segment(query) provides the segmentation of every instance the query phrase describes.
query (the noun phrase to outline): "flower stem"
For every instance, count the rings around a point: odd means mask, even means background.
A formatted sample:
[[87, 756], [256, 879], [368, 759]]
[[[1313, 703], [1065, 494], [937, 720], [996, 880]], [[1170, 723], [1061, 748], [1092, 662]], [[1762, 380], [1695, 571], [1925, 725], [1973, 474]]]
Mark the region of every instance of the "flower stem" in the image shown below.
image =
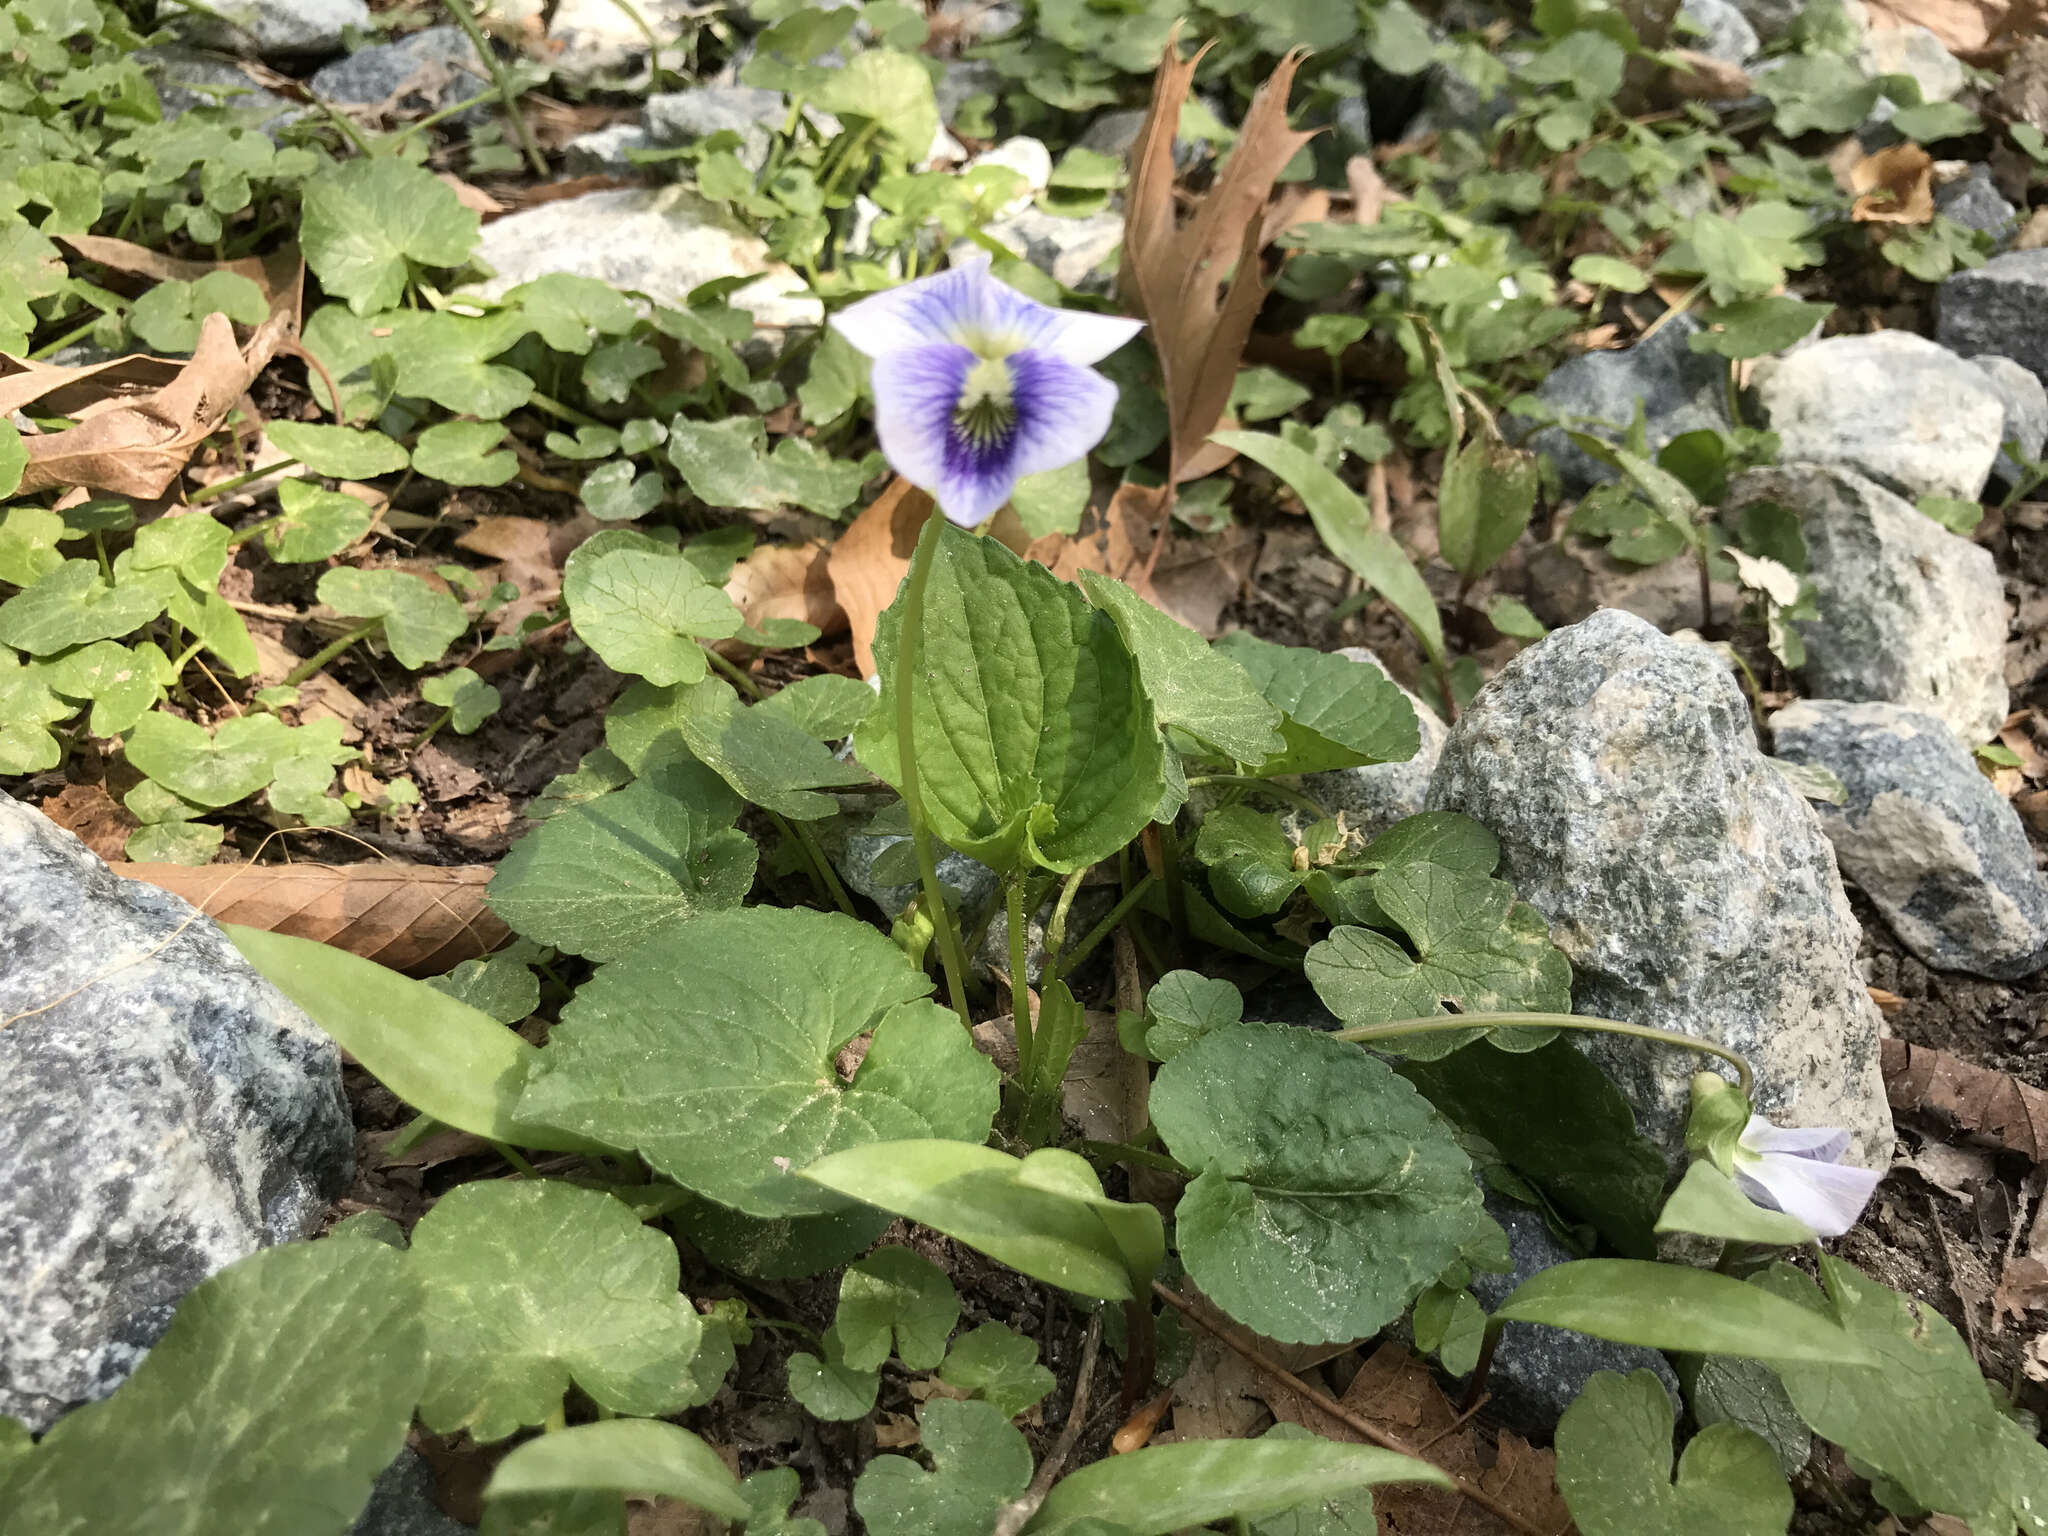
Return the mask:
[[1120, 899], [1112, 909], [1075, 947], [1071, 955], [1062, 957], [1056, 965], [1049, 967], [1045, 978], [1048, 985], [1074, 971], [1087, 957], [1139, 903], [1158, 879], [1148, 871]]
[[248, 470], [231, 478], [220, 481], [194, 492], [186, 498], [187, 505], [199, 505], [230, 493], [248, 484], [292, 467], [300, 462], [297, 458], [288, 457]]
[[1408, 1035], [1445, 1033], [1474, 1028], [1509, 1027], [1546, 1027], [1625, 1036], [1653, 1041], [1721, 1059], [1735, 1068], [1741, 1090], [1748, 1096], [1753, 1089], [1754, 1074], [1745, 1059], [1735, 1052], [1682, 1032], [1598, 1017], [1553, 1013], [1480, 1012], [1403, 1020], [1335, 1031], [1331, 1038], [1360, 1044]]
[[1055, 972], [1060, 952], [1064, 946], [1071, 907], [1089, 867], [1085, 865], [1071, 872], [1063, 883], [1047, 933], [1045, 952], [1047, 973]]
[[1031, 1019], [1026, 971], [1028, 960], [1028, 932], [1023, 891], [1024, 881], [1021, 876], [1005, 883], [1005, 899], [1013, 1022], [1018, 1046], [1017, 1077], [1028, 1098], [1035, 1080], [1035, 1029]]
[[944, 519], [934, 512], [922, 528], [901, 593], [902, 612], [894, 677], [900, 786], [918, 864], [924, 903], [938, 936], [949, 997], [965, 1028], [972, 1028], [964, 979], [967, 969], [958, 929], [940, 883], [919, 781], [915, 753], [915, 691], [925, 592]]

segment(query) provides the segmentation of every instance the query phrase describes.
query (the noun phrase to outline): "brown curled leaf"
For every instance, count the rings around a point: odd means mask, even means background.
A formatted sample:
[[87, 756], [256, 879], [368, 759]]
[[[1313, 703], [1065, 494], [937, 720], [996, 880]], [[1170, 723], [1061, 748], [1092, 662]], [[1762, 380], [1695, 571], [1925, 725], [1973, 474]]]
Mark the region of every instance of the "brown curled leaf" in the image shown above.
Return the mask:
[[1890, 1104], [1895, 1112], [1927, 1114], [1987, 1144], [2023, 1154], [2036, 1162], [2048, 1160], [2048, 1094], [2001, 1072], [1972, 1064], [1948, 1053], [1894, 1039], [1881, 1041], [1881, 1065]]

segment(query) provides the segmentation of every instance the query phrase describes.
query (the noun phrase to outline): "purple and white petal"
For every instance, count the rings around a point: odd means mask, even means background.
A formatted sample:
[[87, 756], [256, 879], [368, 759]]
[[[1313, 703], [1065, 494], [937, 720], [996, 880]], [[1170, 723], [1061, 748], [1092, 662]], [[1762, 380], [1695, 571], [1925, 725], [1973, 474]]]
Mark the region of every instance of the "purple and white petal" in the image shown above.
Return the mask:
[[1115, 385], [1093, 370], [1037, 350], [1016, 353], [1009, 361], [1016, 417], [1015, 435], [1010, 446], [1010, 472], [1016, 479], [1061, 468], [1085, 456], [1106, 434], [1119, 396]]
[[1733, 1179], [1745, 1195], [1758, 1205], [1785, 1212], [1811, 1227], [1820, 1238], [1838, 1237], [1852, 1229], [1883, 1176], [1881, 1172], [1794, 1155], [1772, 1153], [1750, 1160], [1737, 1160]]
[[969, 350], [955, 344], [940, 342], [886, 353], [875, 361], [872, 378], [877, 431], [884, 456], [899, 475], [936, 496], [946, 517], [967, 527], [976, 525], [1007, 498], [1010, 481], [1003, 478], [993, 504], [971, 517], [989, 489], [960, 484], [955, 417], [967, 376], [978, 360]]
[[1786, 1128], [1777, 1126], [1761, 1116], [1752, 1115], [1739, 1139], [1739, 1144], [1747, 1150], [1760, 1154], [1776, 1153], [1836, 1162], [1847, 1152], [1850, 1142], [1849, 1131], [1833, 1127]]
[[857, 349], [874, 359], [905, 348], [947, 341], [967, 346], [982, 357], [1000, 357], [1024, 348], [1044, 348], [1078, 365], [1094, 363], [1122, 346], [1143, 328], [1142, 322], [1126, 318], [1065, 311], [1042, 305], [993, 278], [984, 255], [940, 273], [865, 299], [836, 314], [831, 323]]
[[1024, 346], [1078, 365], [1094, 364], [1116, 351], [1144, 329], [1144, 322], [1129, 318], [1055, 309], [1026, 301], [1037, 312], [1024, 335]]
[[830, 323], [851, 345], [871, 358], [880, 358], [893, 352], [940, 343], [957, 343], [961, 333], [977, 320], [981, 309], [976, 290], [986, 278], [986, 263], [957, 267], [866, 298], [833, 315]]

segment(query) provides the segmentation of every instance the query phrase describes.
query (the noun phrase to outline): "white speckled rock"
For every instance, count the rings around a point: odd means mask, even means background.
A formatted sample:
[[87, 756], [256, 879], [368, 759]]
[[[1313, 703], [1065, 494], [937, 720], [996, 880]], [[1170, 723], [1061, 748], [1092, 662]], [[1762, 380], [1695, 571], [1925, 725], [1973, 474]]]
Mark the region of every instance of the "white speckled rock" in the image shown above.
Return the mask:
[[1781, 440], [1780, 461], [1842, 465], [1910, 499], [1927, 494], [1966, 499], [1979, 496], [1998, 454], [2005, 413], [2003, 398], [1979, 370], [1945, 347], [1908, 332], [1884, 331], [1871, 334], [1833, 337], [1757, 364], [1752, 381], [1768, 426]]
[[[1502, 842], [1501, 877], [1548, 919], [1553, 940], [1573, 962], [1575, 1011], [1685, 1031], [1741, 1053], [1755, 1068], [1758, 1109], [1784, 1124], [1841, 1126], [1851, 1131], [1858, 1162], [1884, 1168], [1893, 1149], [1890, 1114], [1879, 1068], [1880, 1021], [1855, 963], [1859, 936], [1827, 841], [1813, 812], [1758, 750], [1746, 702], [1727, 666], [1712, 649], [1668, 638], [1634, 616], [1607, 610], [1530, 646], [1481, 691], [1451, 731], [1430, 789], [1430, 808], [1460, 811], [1486, 824]], [[1697, 1056], [1611, 1037], [1580, 1034], [1573, 1041], [1608, 1072], [1632, 1106], [1642, 1133], [1678, 1160]]]
[[[1108, 294], [1114, 286], [1117, 254], [1122, 245], [1123, 221], [1121, 212], [1108, 209], [1080, 218], [1068, 218], [1033, 206], [987, 226], [984, 231], [1069, 288], [1085, 293]], [[972, 256], [980, 249], [969, 242], [960, 242], [951, 252], [954, 260]]]
[[[222, 51], [273, 59], [318, 57], [341, 52], [347, 28], [370, 32], [372, 24], [366, 0], [209, 0], [210, 16], [193, 12], [179, 29], [185, 40]], [[174, 2], [163, 6], [165, 20], [177, 19], [184, 8]]]
[[[739, 85], [705, 84], [648, 97], [641, 119], [647, 133], [657, 146], [682, 147], [720, 132], [734, 132], [741, 141], [735, 156], [749, 169], [758, 172], [765, 164], [772, 142], [772, 132], [787, 120], [790, 104], [781, 92]], [[808, 107], [804, 117], [822, 133], [830, 137], [841, 130], [836, 116]]]
[[[1723, 360], [1689, 350], [1689, 338], [1701, 328], [1691, 315], [1679, 315], [1639, 343], [1623, 350], [1588, 352], [1555, 368], [1534, 391], [1540, 401], [1572, 418], [1585, 418], [1585, 429], [1610, 442], [1620, 442], [1639, 405], [1644, 412], [1648, 443], [1654, 451], [1687, 431], [1727, 427], [1726, 368]], [[1546, 427], [1530, 435], [1526, 447], [1551, 455], [1567, 488], [1575, 494], [1615, 478], [1615, 472], [1572, 443], [1562, 430]]]
[[[1438, 715], [1415, 695], [1402, 688], [1418, 720], [1420, 743], [1417, 754], [1406, 762], [1369, 765], [1303, 776], [1302, 789], [1328, 811], [1344, 813], [1347, 827], [1369, 839], [1405, 817], [1425, 810], [1430, 779], [1449, 731]], [[1349, 646], [1336, 653], [1371, 668], [1392, 679], [1370, 649]]]
[[1924, 25], [1908, 24], [1870, 31], [1861, 50], [1861, 62], [1869, 75], [1903, 74], [1916, 80], [1924, 102], [1950, 101], [1961, 93], [1966, 83], [1964, 67], [1943, 45], [1938, 36]]
[[[586, 79], [599, 74], [617, 73], [645, 65], [648, 38], [623, 7], [610, 0], [560, 0], [548, 24], [547, 37], [554, 66], [572, 78]], [[701, 10], [694, 0], [635, 0], [634, 8], [663, 46], [664, 63], [673, 69], [678, 62], [674, 44], [688, 18]]]
[[1044, 143], [1036, 138], [1018, 136], [1004, 141], [968, 161], [963, 171], [986, 166], [996, 166], [1011, 170], [1023, 178], [1018, 194], [998, 211], [997, 218], [1013, 217], [1032, 205], [1034, 195], [1048, 185], [1053, 169], [1052, 156]]
[[[2038, 461], [2048, 443], [2048, 390], [2038, 378], [2010, 357], [1988, 354], [1972, 357], [1971, 362], [2000, 395], [2006, 409], [2000, 440], [2016, 445], [2021, 456]], [[1991, 474], [1994, 485], [2010, 486], [2017, 483], [2021, 474], [2020, 465], [2003, 448]]]
[[1738, 476], [1725, 500], [1730, 509], [1769, 499], [1800, 515], [1820, 617], [1798, 626], [1807, 648], [1807, 692], [1816, 697], [1897, 703], [1922, 708], [1942, 718], [1965, 743], [1973, 746], [1994, 736], [2006, 716], [2009, 696], [2003, 670], [2007, 620], [2002, 584], [1989, 551], [1942, 528], [1901, 498], [1851, 471], [1810, 464], [1788, 463]]
[[1932, 715], [1895, 705], [1812, 700], [1795, 703], [1770, 717], [1778, 757], [1827, 768], [1841, 780], [1849, 795], [1844, 806], [1815, 805], [1847, 878], [1871, 897], [1907, 948], [1929, 966], [2011, 981], [2048, 965], [2048, 887], [2037, 868], [2018, 813], [1978, 770], [1972, 754]]
[[791, 268], [770, 258], [764, 243], [688, 187], [603, 190], [538, 206], [485, 224], [475, 258], [498, 274], [476, 290], [490, 298], [548, 272], [568, 272], [596, 278], [667, 304], [682, 305], [691, 289], [720, 277], [759, 273], [760, 279], [732, 293], [730, 302], [753, 313], [758, 324], [770, 327], [816, 325], [822, 322], [822, 307]]
[[[392, 43], [372, 46], [322, 67], [307, 84], [318, 99], [339, 105], [380, 106], [388, 102], [399, 111], [424, 114], [475, 97], [490, 86], [489, 74], [459, 26], [431, 27]], [[488, 114], [481, 106], [461, 115], [458, 120], [482, 122]]]
[[29, 807], [0, 799], [0, 1180], [0, 1411], [41, 1430], [70, 1407], [111, 1393], [162, 1333], [183, 1294], [199, 1281], [258, 1248], [306, 1235], [351, 1175], [352, 1134], [335, 1045], [238, 955], [217, 927], [177, 897], [115, 876], [77, 840]]

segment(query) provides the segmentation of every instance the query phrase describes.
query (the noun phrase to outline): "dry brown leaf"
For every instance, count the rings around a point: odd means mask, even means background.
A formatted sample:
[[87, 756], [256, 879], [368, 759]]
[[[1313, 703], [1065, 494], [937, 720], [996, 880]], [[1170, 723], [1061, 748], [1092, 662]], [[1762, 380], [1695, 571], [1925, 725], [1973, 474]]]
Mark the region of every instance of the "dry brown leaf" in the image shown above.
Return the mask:
[[2048, 1159], [2048, 1094], [2001, 1072], [1977, 1066], [1948, 1053], [1887, 1038], [1881, 1042], [1881, 1065], [1891, 1106], [1896, 1112], [1927, 1114], [1993, 1146], [2023, 1154], [2037, 1162]]
[[2028, 1311], [2048, 1311], [2048, 1264], [2028, 1256], [2013, 1258], [2007, 1265], [1992, 1298], [1994, 1319], [2020, 1320]]
[[758, 629], [766, 620], [782, 618], [799, 620], [815, 626], [824, 636], [847, 630], [849, 619], [837, 600], [829, 567], [830, 547], [819, 540], [796, 545], [761, 545], [735, 567], [724, 588], [748, 624]]
[[442, 171], [435, 173], [438, 179], [452, 190], [461, 206], [486, 216], [500, 214], [506, 211], [506, 205], [491, 194], [467, 182], [450, 172]]
[[2009, 0], [1868, 0], [1869, 24], [1874, 31], [1905, 25], [1919, 25], [1931, 30], [1946, 48], [1956, 53], [1982, 53], [2002, 34], [2010, 7]]
[[[299, 683], [296, 708], [301, 724], [325, 718], [341, 722], [343, 742], [360, 741], [367, 707], [362, 700], [323, 670]], [[258, 682], [265, 686], [278, 684], [305, 659], [262, 630], [251, 629], [251, 636], [258, 658]]]
[[1904, 1008], [1905, 999], [1897, 994], [1885, 989], [1867, 985], [1866, 990], [1872, 1003], [1878, 1008], [1881, 1014], [1890, 1017], [1900, 1012]]
[[837, 602], [847, 619], [857, 665], [863, 677], [876, 673], [872, 645], [878, 617], [895, 598], [924, 522], [935, 511], [932, 497], [898, 477], [850, 524], [833, 545], [825, 563]]
[[1848, 170], [1848, 189], [1856, 195], [1851, 217], [1855, 222], [1891, 225], [1924, 225], [1932, 221], [1934, 211], [1931, 155], [1922, 147], [1909, 142], [1883, 148], [1856, 161]]
[[59, 366], [0, 354], [0, 414], [11, 414], [39, 401], [44, 415], [73, 416], [101, 399], [157, 391], [176, 378], [186, 361], [136, 354], [78, 367]]
[[510, 633], [527, 617], [550, 606], [560, 594], [563, 567], [572, 551], [602, 526], [586, 510], [580, 509], [573, 517], [561, 523], [522, 517], [485, 518], [456, 539], [458, 547], [500, 562], [494, 578], [515, 585], [521, 594], [493, 615], [500, 633]]
[[1681, 48], [1671, 50], [1668, 56], [1676, 60], [1670, 76], [1671, 87], [1681, 98], [1702, 101], [1740, 100], [1753, 94], [1754, 88], [1748, 73], [1739, 65], [1696, 50]]
[[2041, 24], [2012, 53], [2005, 65], [2003, 77], [1987, 99], [1987, 114], [2012, 123], [2026, 123], [2048, 134], [2048, 0], [2042, 0]]
[[1119, 291], [1148, 321], [1161, 366], [1171, 427], [1169, 449], [1173, 481], [1221, 418], [1251, 326], [1267, 291], [1258, 259], [1265, 240], [1265, 208], [1280, 170], [1313, 135], [1288, 128], [1285, 103], [1303, 51], [1287, 53], [1255, 95], [1233, 149], [1209, 191], [1193, 201], [1193, 215], [1183, 224], [1178, 217], [1173, 152], [1179, 118], [1204, 49], [1183, 60], [1175, 33], [1155, 74], [1150, 107], [1132, 151]]
[[252, 280], [262, 292], [272, 314], [285, 307], [298, 311], [304, 269], [296, 245], [287, 244], [268, 254], [223, 262], [200, 261], [169, 257], [144, 246], [116, 238], [85, 235], [61, 235], [54, 238], [88, 260], [111, 269], [159, 280], [171, 279], [192, 282], [221, 270]]
[[1095, 571], [1135, 585], [1165, 502], [1166, 490], [1124, 481], [1104, 508], [1089, 507], [1083, 514], [1073, 535], [1051, 534], [1032, 541], [1024, 551], [1025, 557], [1045, 566], [1064, 580], [1073, 581], [1084, 571]]
[[310, 864], [188, 866], [110, 862], [112, 872], [177, 894], [216, 920], [319, 941], [414, 975], [438, 975], [463, 961], [489, 953], [510, 938], [508, 927], [482, 904], [492, 871], [491, 865], [438, 866], [377, 863], [338, 866]]
[[1370, 154], [1350, 157], [1346, 165], [1346, 178], [1352, 201], [1352, 223], [1359, 225], [1370, 225], [1378, 223], [1387, 205], [1397, 198], [1379, 172]]
[[1172, 1429], [1153, 1438], [1154, 1445], [1195, 1440], [1247, 1438], [1267, 1425], [1271, 1416], [1264, 1399], [1270, 1388], [1262, 1375], [1236, 1352], [1216, 1338], [1203, 1333], [1196, 1342], [1188, 1369], [1174, 1385]]
[[103, 784], [68, 784], [60, 792], [40, 802], [41, 812], [58, 826], [72, 833], [103, 861], [116, 861], [122, 858], [127, 836], [140, 826], [140, 821], [114, 799]]

